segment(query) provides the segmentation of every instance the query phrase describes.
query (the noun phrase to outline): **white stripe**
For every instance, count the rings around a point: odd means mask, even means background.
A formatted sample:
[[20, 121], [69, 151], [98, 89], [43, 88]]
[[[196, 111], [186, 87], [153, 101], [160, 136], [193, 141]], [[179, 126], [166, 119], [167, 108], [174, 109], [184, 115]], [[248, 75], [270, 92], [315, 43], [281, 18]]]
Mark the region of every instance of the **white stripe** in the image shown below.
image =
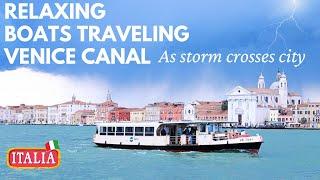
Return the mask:
[[51, 150], [55, 148], [54, 146], [54, 142], [51, 140], [50, 142], [49, 140], [49, 145]]

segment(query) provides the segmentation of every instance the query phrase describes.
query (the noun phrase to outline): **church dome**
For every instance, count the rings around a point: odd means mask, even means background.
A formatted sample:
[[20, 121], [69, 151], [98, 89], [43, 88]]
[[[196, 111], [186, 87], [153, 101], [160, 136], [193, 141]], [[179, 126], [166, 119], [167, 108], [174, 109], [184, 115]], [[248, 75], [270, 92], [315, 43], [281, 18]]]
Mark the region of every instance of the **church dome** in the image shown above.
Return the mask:
[[279, 82], [277, 81], [275, 82], [273, 82], [270, 87], [270, 89], [279, 89]]

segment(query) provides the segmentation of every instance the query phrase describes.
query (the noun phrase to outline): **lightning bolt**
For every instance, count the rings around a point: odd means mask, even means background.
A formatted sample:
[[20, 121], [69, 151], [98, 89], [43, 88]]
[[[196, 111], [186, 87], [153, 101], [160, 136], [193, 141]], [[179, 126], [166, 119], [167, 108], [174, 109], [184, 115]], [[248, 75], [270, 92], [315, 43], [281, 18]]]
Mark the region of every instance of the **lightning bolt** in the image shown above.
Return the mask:
[[287, 47], [287, 43], [285, 38], [284, 37], [280, 32], [280, 31], [284, 24], [291, 22], [293, 22], [297, 29], [301, 32], [303, 32], [303, 31], [298, 22], [295, 18], [296, 11], [297, 7], [297, 3], [296, 0], [292, 0], [293, 7], [289, 16], [276, 23], [273, 23], [267, 26], [267, 28], [273, 27], [275, 26], [274, 38], [273, 39], [269, 45], [268, 48], [268, 52], [272, 47], [278, 40], [279, 39], [281, 39], [286, 49], [288, 49]]

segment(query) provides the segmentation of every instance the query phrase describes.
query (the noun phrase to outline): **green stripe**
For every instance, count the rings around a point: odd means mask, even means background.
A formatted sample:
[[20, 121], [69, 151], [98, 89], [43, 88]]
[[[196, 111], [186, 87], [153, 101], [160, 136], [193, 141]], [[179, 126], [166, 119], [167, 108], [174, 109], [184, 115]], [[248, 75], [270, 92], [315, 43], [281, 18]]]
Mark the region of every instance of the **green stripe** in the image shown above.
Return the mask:
[[54, 148], [56, 149], [60, 149], [58, 142], [58, 140], [53, 140]]

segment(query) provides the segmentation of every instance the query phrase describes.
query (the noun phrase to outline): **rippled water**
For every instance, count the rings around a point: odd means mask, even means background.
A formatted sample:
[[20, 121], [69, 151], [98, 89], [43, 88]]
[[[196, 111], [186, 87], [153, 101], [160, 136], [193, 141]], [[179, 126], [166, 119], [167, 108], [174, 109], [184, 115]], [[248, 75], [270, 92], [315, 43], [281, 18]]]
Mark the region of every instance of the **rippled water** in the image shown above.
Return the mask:
[[[258, 156], [254, 156], [246, 153], [200, 153], [196, 152], [180, 153], [157, 151], [125, 150], [99, 148], [94, 145], [91, 138], [95, 130], [95, 127], [48, 126], [28, 126], [0, 125], [0, 176], [8, 179], [17, 178], [38, 179], [42, 177], [49, 179], [93, 179], [97, 178], [110, 179], [190, 179], [194, 178], [203, 179], [293, 179], [320, 179], [320, 131], [296, 130], [251, 130], [250, 133], [259, 133], [264, 137], [265, 141]], [[62, 156], [61, 166], [53, 170], [19, 170], [9, 169], [6, 165], [6, 152], [8, 148], [17, 147], [44, 147], [44, 143], [52, 139], [58, 139], [61, 148]]]

